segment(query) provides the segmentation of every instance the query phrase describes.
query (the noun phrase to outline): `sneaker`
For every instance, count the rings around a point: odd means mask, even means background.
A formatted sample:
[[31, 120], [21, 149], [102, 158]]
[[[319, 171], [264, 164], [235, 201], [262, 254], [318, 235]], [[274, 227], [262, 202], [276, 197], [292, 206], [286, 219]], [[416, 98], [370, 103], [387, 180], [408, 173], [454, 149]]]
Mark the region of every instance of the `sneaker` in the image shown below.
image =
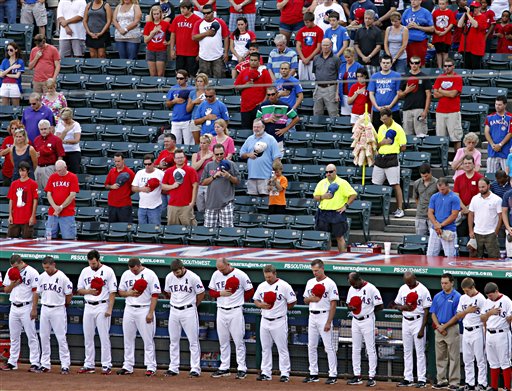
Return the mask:
[[245, 379], [247, 377], [247, 373], [244, 371], [238, 371], [235, 377], [237, 379]]
[[397, 209], [394, 213], [394, 217], [397, 218], [401, 218], [405, 216], [405, 214], [403, 210], [401, 209]]
[[374, 387], [376, 386], [376, 382], [375, 379], [371, 378], [369, 378], [366, 385], [368, 387]]
[[329, 385], [333, 385], [337, 383], [337, 377], [328, 377], [325, 382], [325, 384]]
[[169, 377], [178, 376], [178, 373], [175, 372], [171, 370], [167, 370], [164, 374], [165, 377]]
[[426, 382], [422, 381], [418, 381], [416, 385], [416, 388], [426, 388]]
[[446, 388], [449, 390], [459, 390], [459, 386], [455, 385], [450, 385]]
[[189, 374], [189, 378], [196, 378], [200, 377], [200, 374], [199, 373], [195, 371], [191, 371]]
[[487, 390], [487, 386], [485, 386], [480, 384], [476, 386], [476, 391], [485, 391]]
[[112, 373], [112, 369], [109, 367], [102, 367], [102, 375], [111, 375]]
[[128, 375], [132, 375], [133, 373], [133, 371], [130, 371], [124, 368], [121, 369], [116, 372], [118, 376], [119, 375], [123, 375], [121, 376]]
[[62, 374], [60, 375], [69, 375], [70, 373], [69, 368], [62, 368], [60, 373]]
[[216, 378], [224, 377], [226, 376], [230, 376], [230, 374], [231, 374], [229, 370], [221, 370], [219, 369], [212, 373], [211, 377]]
[[318, 375], [310, 375], [303, 379], [303, 383], [308, 383], [319, 382], [319, 378]]
[[435, 389], [444, 389], [448, 387], [449, 386], [448, 382], [442, 382], [440, 383], [436, 383], [432, 385], [432, 388]]
[[397, 387], [413, 387], [414, 385], [414, 383], [410, 381], [403, 379], [405, 380], [403, 380], [397, 384]]
[[5, 371], [9, 371], [16, 370], [17, 368], [17, 367], [9, 363], [7, 363], [1, 367], [1, 370]]
[[362, 380], [362, 378], [358, 376], [354, 376], [353, 378], [347, 381], [347, 385], [359, 385], [363, 383]]
[[39, 368], [39, 372], [42, 373], [47, 373], [51, 371], [51, 370], [52, 369], [48, 368], [42, 366]]
[[39, 367], [35, 365], [31, 365], [29, 369], [28, 368], [28, 372], [35, 373], [39, 373], [41, 372]]
[[280, 378], [280, 382], [287, 383], [290, 381], [288, 376], [281, 376]]
[[258, 381], [270, 381], [272, 380], [271, 377], [268, 376], [264, 374], [260, 374], [256, 379]]
[[79, 375], [80, 374], [94, 374], [95, 372], [95, 368], [93, 368], [83, 367], [78, 370]]
[[152, 370], [148, 370], [145, 372], [145, 376], [147, 377], [151, 377], [155, 375], [156, 371]]

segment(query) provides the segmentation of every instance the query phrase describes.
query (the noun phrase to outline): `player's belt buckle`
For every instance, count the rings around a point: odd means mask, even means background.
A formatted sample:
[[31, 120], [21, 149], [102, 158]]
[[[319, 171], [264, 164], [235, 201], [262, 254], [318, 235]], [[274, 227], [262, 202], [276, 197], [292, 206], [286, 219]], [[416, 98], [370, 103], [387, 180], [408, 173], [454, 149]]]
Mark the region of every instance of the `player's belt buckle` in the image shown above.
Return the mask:
[[357, 317], [355, 317], [353, 318], [359, 321], [364, 320], [370, 317], [370, 315], [368, 314], [362, 317], [358, 317], [360, 318]]
[[487, 331], [491, 334], [502, 333], [506, 331], [502, 329], [498, 329], [492, 330], [488, 329]]
[[147, 307], [150, 305], [129, 305], [134, 308], [140, 308]]
[[413, 321], [418, 319], [422, 316], [418, 315], [414, 317], [406, 317], [404, 316], [403, 318], [409, 321]]
[[283, 318], [283, 316], [279, 316], [281, 317], [273, 318], [264, 318], [264, 319], [269, 321], [273, 321]]
[[310, 311], [311, 314], [315, 314], [315, 315], [323, 313], [324, 313], [328, 312], [324, 310], [325, 311], [319, 311], [314, 310]]
[[43, 306], [45, 306], [49, 308], [54, 308], [59, 307], [55, 305], [51, 305], [43, 304]]
[[465, 330], [469, 332], [474, 331], [472, 330], [476, 330], [480, 328], [480, 326], [474, 326], [472, 327], [464, 327]]
[[193, 307], [193, 305], [191, 304], [188, 305], [179, 307], [175, 306], [171, 306], [175, 309], [179, 310], [183, 310]]
[[95, 302], [86, 301], [87, 304], [95, 306], [103, 303], [107, 303], [107, 300], [104, 300]]
[[12, 303], [12, 305], [18, 308], [20, 308], [26, 305], [30, 304], [30, 302], [26, 302], [22, 303]]
[[226, 311], [232, 310], [238, 308], [240, 308], [240, 306], [235, 306], [237, 307], [228, 307], [230, 308], [226, 307], [218, 307], [221, 308], [223, 310], [228, 310]]

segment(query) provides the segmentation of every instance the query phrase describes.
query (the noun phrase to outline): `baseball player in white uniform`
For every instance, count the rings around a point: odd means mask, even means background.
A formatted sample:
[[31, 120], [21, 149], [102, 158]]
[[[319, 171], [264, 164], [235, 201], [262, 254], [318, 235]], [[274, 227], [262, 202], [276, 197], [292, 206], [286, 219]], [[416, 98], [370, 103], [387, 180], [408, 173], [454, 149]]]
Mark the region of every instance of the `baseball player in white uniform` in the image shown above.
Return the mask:
[[83, 326], [85, 350], [85, 357], [84, 366], [77, 372], [82, 374], [87, 373], [95, 373], [95, 346], [94, 341], [95, 331], [97, 327], [101, 345], [101, 354], [102, 374], [110, 375], [112, 371], [111, 346], [109, 334], [111, 322], [111, 316], [117, 290], [117, 282], [115, 274], [112, 268], [101, 263], [99, 251], [94, 250], [90, 250], [87, 255], [89, 266], [83, 269], [78, 279], [77, 294], [84, 296], [84, 302]]
[[333, 340], [332, 325], [335, 314], [337, 301], [339, 300], [338, 290], [334, 281], [325, 275], [324, 264], [321, 259], [316, 259], [311, 262], [311, 269], [314, 277], [307, 282], [304, 293], [304, 303], [309, 305], [308, 336], [309, 375], [302, 381], [305, 383], [318, 382], [318, 355], [317, 353], [319, 338], [321, 338], [327, 355], [329, 368], [328, 377], [325, 383], [331, 385], [337, 383], [337, 360], [335, 346], [338, 342]]
[[200, 357], [201, 353], [199, 339], [199, 320], [197, 308], [204, 298], [205, 294], [205, 290], [202, 282], [199, 276], [193, 272], [185, 268], [181, 260], [177, 259], [171, 263], [171, 272], [166, 276], [164, 290], [170, 298], [170, 311], [168, 325], [170, 340], [170, 364], [165, 376], [175, 376], [179, 374], [180, 356], [180, 341], [182, 329], [184, 330], [189, 342], [190, 354], [190, 369], [189, 377], [199, 377], [201, 372], [200, 363]]
[[[221, 364], [218, 370], [213, 373], [212, 377], [217, 378], [230, 375], [230, 362], [231, 354], [230, 337], [232, 338], [236, 348], [237, 372], [236, 379], [243, 379], [247, 377], [246, 350], [244, 339], [245, 331], [245, 320], [243, 314], [243, 306], [244, 302], [252, 298], [254, 291], [252, 283], [246, 273], [231, 266], [228, 260], [224, 258], [219, 258], [216, 263], [217, 270], [213, 273], [209, 286], [209, 292], [211, 297], [217, 299], [217, 331], [219, 339], [221, 358]], [[228, 279], [238, 281], [237, 286], [233, 286], [227, 283]]]
[[[378, 289], [372, 284], [362, 279], [358, 272], [353, 272], [349, 274], [348, 279], [350, 286], [347, 297], [348, 308], [352, 313], [351, 331], [352, 339], [352, 362], [354, 377], [346, 383], [349, 385], [357, 385], [362, 384], [361, 371], [361, 353], [363, 338], [365, 343], [369, 364], [369, 378], [367, 382], [367, 387], [374, 387], [376, 384], [375, 378], [377, 367], [377, 356], [375, 340], [375, 311], [379, 311], [383, 309], [383, 303], [381, 295]], [[357, 296], [357, 302], [361, 304], [356, 308], [351, 306]]]
[[503, 382], [504, 390], [511, 390], [511, 337], [510, 324], [512, 320], [512, 302], [510, 298], [500, 292], [496, 283], [488, 282], [483, 290], [487, 297], [482, 310], [482, 314], [480, 317], [486, 328], [485, 344], [487, 359], [489, 363], [490, 369], [491, 386], [490, 390], [494, 391], [498, 391], [499, 376], [501, 367], [503, 374]]
[[262, 350], [261, 372], [257, 379], [259, 381], [268, 381], [272, 380], [272, 346], [275, 341], [279, 356], [280, 382], [289, 382], [290, 370], [291, 370], [290, 357], [288, 347], [288, 322], [287, 311], [295, 306], [297, 300], [296, 295], [290, 284], [283, 280], [278, 278], [275, 266], [271, 265], [266, 265], [263, 270], [265, 281], [259, 285], [253, 297], [256, 307], [260, 308], [262, 317], [260, 328], [260, 339]]
[[[126, 298], [123, 320], [124, 360], [122, 369], [116, 372], [119, 375], [132, 375], [135, 362], [135, 344], [137, 330], [144, 341], [144, 364], [146, 368], [145, 376], [149, 377], [154, 376], [157, 368], [154, 338], [156, 327], [155, 311], [158, 298], [161, 292], [160, 284], [157, 276], [155, 272], [143, 266], [139, 258], [130, 258], [128, 262], [128, 270], [123, 273], [119, 285], [118, 291], [120, 296]], [[145, 284], [138, 284], [140, 279]], [[138, 287], [142, 285], [143, 289]]]
[[[11, 346], [10, 347], [10, 356], [7, 362], [2, 368], [2, 370], [16, 370], [20, 353], [21, 341], [21, 333], [23, 328], [27, 337], [30, 354], [30, 365], [29, 372], [38, 373], [40, 365], [40, 348], [39, 341], [36, 330], [35, 320], [37, 317], [37, 310], [38, 298], [37, 289], [39, 277], [39, 273], [32, 267], [26, 264], [18, 254], [11, 256], [10, 261], [11, 267], [6, 274], [4, 292], [10, 294], [9, 298], [11, 305], [9, 316], [9, 326]], [[13, 280], [14, 276], [19, 277]]]
[[61, 364], [61, 374], [68, 375], [71, 362], [70, 357], [70, 352], [66, 338], [67, 328], [67, 314], [66, 307], [70, 304], [72, 297], [73, 285], [69, 278], [61, 271], [57, 269], [53, 257], [48, 256], [43, 259], [42, 264], [44, 271], [39, 277], [39, 283], [37, 288], [37, 292], [41, 297], [40, 334], [42, 352], [41, 357], [41, 372], [49, 372], [51, 368], [50, 356], [51, 354], [50, 335], [52, 329], [59, 345], [59, 356]]
[[[416, 349], [417, 375], [418, 381], [415, 388], [426, 388], [426, 360], [425, 345], [426, 341], [425, 328], [427, 321], [429, 309], [432, 304], [431, 296], [427, 288], [422, 284], [416, 280], [416, 275], [412, 272], [405, 272], [403, 277], [404, 283], [400, 288], [395, 300], [395, 308], [402, 312], [402, 333], [404, 353], [404, 380], [397, 384], [400, 387], [410, 387], [414, 385], [413, 364], [413, 350]], [[416, 302], [412, 303], [407, 300], [412, 296], [416, 297]]]

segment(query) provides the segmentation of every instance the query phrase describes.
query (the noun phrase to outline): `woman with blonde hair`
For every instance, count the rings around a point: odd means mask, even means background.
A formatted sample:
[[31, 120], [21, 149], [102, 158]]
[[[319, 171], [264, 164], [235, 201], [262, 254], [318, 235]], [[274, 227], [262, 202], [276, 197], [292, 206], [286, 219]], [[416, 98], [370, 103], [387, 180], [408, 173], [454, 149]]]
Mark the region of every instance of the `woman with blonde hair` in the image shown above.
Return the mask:
[[357, 70], [365, 67], [356, 61], [356, 53], [354, 49], [350, 47], [345, 50], [343, 55], [346, 61], [340, 65], [338, 79], [340, 81], [338, 89], [339, 91], [339, 98], [341, 105], [341, 115], [352, 115], [352, 106], [348, 104], [348, 97], [350, 89], [357, 81], [356, 74]]
[[14, 130], [13, 134], [14, 138], [14, 143], [11, 148], [10, 153], [10, 159], [13, 166], [12, 182], [20, 178], [19, 171], [19, 164], [23, 161], [29, 164], [30, 168], [29, 175], [31, 179], [35, 180], [34, 173], [37, 166], [37, 161], [38, 161], [36, 149], [29, 145], [29, 140], [28, 135], [23, 126]]
[[390, 15], [391, 26], [387, 27], [384, 38], [384, 49], [386, 53], [392, 57], [392, 68], [393, 70], [402, 74], [406, 73], [407, 69], [407, 57], [406, 48], [408, 43], [409, 31], [401, 22], [401, 14], [395, 11]]
[[54, 115], [55, 123], [58, 123], [60, 116], [60, 112], [63, 108], [68, 107], [66, 98], [62, 92], [56, 92], [56, 84], [55, 80], [50, 78], [45, 82], [46, 90], [41, 99], [41, 103], [51, 109]]
[[[193, 153], [192, 158], [191, 166], [196, 170], [199, 178], [200, 178], [207, 163], [211, 162], [213, 159], [213, 153], [210, 149], [210, 145], [212, 144], [212, 137], [209, 133], [204, 135], [200, 136], [200, 143], [199, 152]], [[199, 185], [198, 190], [196, 201], [196, 207], [199, 212], [203, 212], [205, 209], [208, 186], [203, 186]]]
[[114, 36], [117, 50], [121, 59], [127, 59], [136, 60], [139, 49], [142, 33], [140, 29], [140, 21], [142, 17], [142, 12], [137, 0], [120, 0], [119, 5], [115, 8], [112, 20], [115, 30]]
[[452, 169], [455, 170], [453, 177], [454, 180], [460, 175], [464, 173], [462, 169], [463, 160], [466, 155], [470, 155], [474, 158], [475, 172], [479, 170], [481, 166], [481, 152], [475, 147], [478, 145], [479, 139], [478, 135], [472, 132], [468, 132], [464, 137], [463, 142], [466, 147], [458, 149], [451, 165]]
[[65, 153], [64, 161], [66, 162], [69, 171], [75, 174], [80, 173], [81, 159], [81, 150], [80, 145], [81, 131], [81, 127], [79, 123], [73, 120], [73, 111], [69, 108], [63, 108], [60, 113], [60, 120], [55, 129], [55, 135], [62, 140]]
[[211, 145], [211, 149], [213, 150], [213, 146], [217, 144], [223, 144], [225, 151], [225, 159], [231, 160], [233, 155], [235, 152], [234, 140], [229, 136], [229, 132], [227, 122], [223, 119], [217, 119], [214, 123], [214, 127], [216, 134], [212, 141]]
[[[191, 113], [192, 118], [195, 118], [195, 114], [199, 106], [205, 99], [205, 94], [206, 88], [209, 84], [208, 76], [204, 73], [199, 73], [195, 78], [195, 89], [191, 90], [186, 108], [187, 111]], [[199, 144], [200, 142], [201, 125], [195, 125], [193, 120], [191, 122], [191, 130], [194, 140], [195, 144]]]
[[8, 136], [4, 138], [3, 142], [0, 148], [0, 157], [4, 157], [4, 161], [1, 172], [3, 179], [3, 186], [9, 186], [12, 182], [11, 180], [13, 172], [13, 165], [10, 156], [11, 148], [14, 143], [14, 131], [19, 128], [24, 128], [20, 120], [11, 120], [7, 128]]
[[147, 45], [146, 54], [146, 58], [151, 76], [164, 76], [167, 59], [167, 54], [170, 37], [170, 24], [163, 19], [163, 13], [160, 5], [155, 5], [151, 7], [149, 15], [143, 31], [144, 41]]

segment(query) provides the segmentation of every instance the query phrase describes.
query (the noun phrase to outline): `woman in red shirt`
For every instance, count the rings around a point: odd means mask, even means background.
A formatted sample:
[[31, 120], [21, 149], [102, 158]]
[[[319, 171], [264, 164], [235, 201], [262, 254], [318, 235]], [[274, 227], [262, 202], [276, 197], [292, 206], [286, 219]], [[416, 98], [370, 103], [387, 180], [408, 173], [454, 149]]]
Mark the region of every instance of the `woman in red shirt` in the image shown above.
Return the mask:
[[167, 53], [170, 37], [170, 24], [162, 19], [163, 13], [160, 5], [154, 5], [151, 9], [143, 33], [145, 42], [147, 46], [146, 51], [146, 59], [150, 73], [150, 76], [164, 76], [167, 59]]
[[300, 30], [304, 25], [303, 16], [306, 0], [278, 0], [277, 4], [277, 8], [280, 12], [280, 20], [279, 33], [285, 35], [287, 39], [289, 43], [292, 33]]
[[481, 61], [485, 52], [485, 48], [486, 44], [485, 40], [486, 32], [488, 27], [487, 16], [481, 13], [481, 4], [474, 0], [471, 5], [473, 12], [470, 12], [470, 8], [466, 6], [466, 12], [462, 15], [457, 24], [459, 28], [463, 28], [459, 51], [463, 53], [464, 63], [464, 67], [467, 69], [481, 69]]
[[13, 167], [14, 167], [9, 155], [11, 150], [11, 148], [14, 143], [14, 139], [13, 134], [16, 129], [24, 128], [22, 123], [18, 120], [11, 120], [7, 128], [8, 136], [4, 139], [2, 144], [0, 148], [0, 157], [4, 157], [4, 162], [1, 170], [3, 178], [3, 186], [10, 186], [13, 173]]

